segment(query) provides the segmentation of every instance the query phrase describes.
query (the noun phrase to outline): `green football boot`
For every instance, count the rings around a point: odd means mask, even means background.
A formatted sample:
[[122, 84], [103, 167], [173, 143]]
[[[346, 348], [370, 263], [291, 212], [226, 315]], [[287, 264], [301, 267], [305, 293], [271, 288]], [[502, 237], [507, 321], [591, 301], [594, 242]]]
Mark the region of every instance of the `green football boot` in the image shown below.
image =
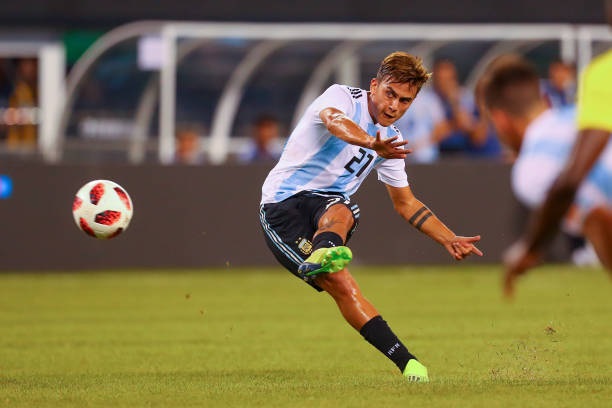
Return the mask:
[[430, 381], [429, 380], [427, 368], [415, 359], [410, 359], [403, 372], [403, 374], [407, 379], [410, 382], [426, 383]]
[[349, 247], [343, 246], [336, 246], [338, 247], [320, 248], [316, 250], [299, 266], [298, 270], [299, 274], [306, 277], [310, 277], [322, 273], [330, 273], [337, 272], [345, 268], [349, 264], [352, 259], [352, 253]]

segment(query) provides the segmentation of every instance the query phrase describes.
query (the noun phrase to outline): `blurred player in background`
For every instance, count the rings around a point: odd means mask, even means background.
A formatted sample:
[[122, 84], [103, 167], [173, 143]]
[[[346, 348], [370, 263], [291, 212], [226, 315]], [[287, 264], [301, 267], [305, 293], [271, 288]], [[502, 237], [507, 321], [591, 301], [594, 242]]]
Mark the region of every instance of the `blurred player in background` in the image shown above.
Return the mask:
[[[509, 148], [514, 159], [511, 182], [513, 191], [517, 199], [526, 207], [532, 211], [543, 203], [546, 193], [566, 161], [577, 134], [575, 119], [575, 105], [571, 104], [551, 106], [549, 95], [544, 92], [540, 98], [533, 85], [536, 81], [540, 81], [534, 67], [521, 57], [508, 55], [500, 58], [489, 66], [493, 80], [488, 82], [487, 88], [489, 108], [499, 131], [503, 131], [500, 137]], [[591, 246], [583, 237], [580, 217], [578, 211], [571, 211], [566, 218], [562, 230], [571, 252], [572, 261], [578, 265], [586, 265], [599, 264]], [[512, 101], [508, 89], [529, 87], [529, 92], [525, 91]], [[483, 93], [486, 82], [486, 76], [478, 82], [477, 88]], [[509, 128], [509, 123], [521, 125]]]
[[407, 178], [404, 159], [410, 151], [404, 148], [406, 143], [393, 123], [405, 113], [430, 75], [422, 65], [421, 60], [405, 53], [395, 51], [381, 62], [376, 78], [371, 79], [369, 91], [338, 84], [332, 85], [310, 105], [290, 136], [281, 157], [264, 182], [260, 210], [260, 218], [267, 244], [277, 259], [284, 267], [319, 291], [326, 291], [335, 300], [345, 320], [369, 342], [394, 362], [409, 381], [424, 382], [429, 380], [427, 370], [395, 335], [372, 304], [364, 298], [356, 282], [346, 267], [353, 257], [350, 249], [345, 246], [357, 226], [360, 208], [349, 200], [371, 170], [376, 169], [379, 179], [385, 184], [396, 211], [409, 223], [442, 245], [458, 261], [473, 253], [483, 255], [474, 245], [481, 237], [459, 237], [448, 228], [421, 202], [412, 193]]
[[524, 234], [507, 252], [505, 258], [506, 267], [504, 286], [506, 295], [512, 295], [517, 277], [539, 262], [544, 245], [554, 236], [562, 217], [570, 230], [583, 233], [593, 246], [601, 262], [608, 270], [612, 270], [612, 142], [610, 138], [612, 119], [612, 51], [595, 59], [587, 69], [582, 80], [577, 118], [573, 107], [550, 109], [546, 99], [541, 93], [537, 72], [527, 61], [517, 56], [502, 56], [490, 64], [483, 78], [485, 101], [490, 116], [504, 142], [519, 155], [513, 169], [513, 186], [518, 195], [538, 209]]

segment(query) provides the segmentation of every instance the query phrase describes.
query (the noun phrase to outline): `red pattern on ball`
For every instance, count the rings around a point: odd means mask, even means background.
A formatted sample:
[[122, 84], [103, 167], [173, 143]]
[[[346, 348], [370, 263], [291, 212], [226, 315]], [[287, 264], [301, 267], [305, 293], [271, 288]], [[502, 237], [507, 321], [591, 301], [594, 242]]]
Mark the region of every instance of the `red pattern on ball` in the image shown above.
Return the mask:
[[90, 227], [84, 218], [81, 217], [79, 220], [80, 228], [87, 234], [93, 237], [97, 237], [96, 236], [94, 232]]
[[118, 228], [115, 232], [108, 236], [108, 240], [109, 239], [113, 238], [117, 236], [123, 232], [123, 228]]
[[128, 210], [131, 210], [131, 204], [127, 194], [125, 191], [118, 187], [114, 187], [115, 192], [116, 192], [119, 197], [123, 202]]
[[72, 208], [73, 212], [79, 209], [81, 206], [83, 202], [81, 198], [77, 196], [76, 195], [73, 202], [73, 206]]
[[121, 216], [121, 212], [117, 211], [107, 210], [100, 213], [96, 214], [95, 218], [95, 222], [99, 224], [106, 225], [112, 225], [119, 220]]
[[104, 185], [103, 183], [99, 183], [92, 187], [90, 191], [90, 202], [96, 206], [102, 197], [105, 191]]

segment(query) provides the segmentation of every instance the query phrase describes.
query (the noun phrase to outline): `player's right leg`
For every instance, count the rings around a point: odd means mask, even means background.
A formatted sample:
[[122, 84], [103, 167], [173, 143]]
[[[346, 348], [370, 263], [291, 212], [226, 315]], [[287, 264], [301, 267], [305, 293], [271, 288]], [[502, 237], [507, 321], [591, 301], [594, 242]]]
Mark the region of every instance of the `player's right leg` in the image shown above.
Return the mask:
[[324, 273], [334, 273], [342, 270], [349, 264], [352, 259], [352, 251], [347, 246], [337, 246], [339, 247], [320, 248], [314, 251], [299, 267], [300, 274], [309, 277]]
[[[351, 250], [343, 246], [344, 240], [350, 238], [351, 230], [356, 225], [359, 211], [357, 205], [352, 205], [344, 197], [334, 194], [303, 192], [277, 203], [264, 204], [260, 208], [260, 219], [267, 245], [280, 263], [288, 270], [318, 290], [323, 291], [314, 282], [313, 278], [319, 273], [339, 271], [344, 268], [351, 258]], [[347, 226], [339, 229], [339, 225]]]
[[332, 273], [340, 271], [346, 267], [352, 259], [352, 253], [350, 249], [344, 245], [357, 223], [357, 218], [354, 212], [356, 210], [358, 215], [358, 207], [355, 205], [351, 207], [350, 202], [337, 197], [332, 199], [319, 211], [316, 231], [313, 238], [313, 252], [299, 267], [300, 274], [308, 277], [323, 273]]
[[591, 210], [585, 219], [583, 227], [583, 232], [592, 245], [600, 261], [612, 276], [612, 208], [600, 206]]

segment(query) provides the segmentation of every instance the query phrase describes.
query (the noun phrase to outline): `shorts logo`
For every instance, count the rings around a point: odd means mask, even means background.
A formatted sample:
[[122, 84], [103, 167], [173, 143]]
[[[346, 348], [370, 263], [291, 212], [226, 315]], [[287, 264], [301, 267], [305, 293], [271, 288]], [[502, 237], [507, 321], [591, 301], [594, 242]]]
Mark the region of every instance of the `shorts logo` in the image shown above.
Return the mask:
[[311, 253], [312, 251], [312, 242], [305, 238], [299, 238], [296, 242], [297, 245], [299, 249], [303, 254], [307, 255]]

